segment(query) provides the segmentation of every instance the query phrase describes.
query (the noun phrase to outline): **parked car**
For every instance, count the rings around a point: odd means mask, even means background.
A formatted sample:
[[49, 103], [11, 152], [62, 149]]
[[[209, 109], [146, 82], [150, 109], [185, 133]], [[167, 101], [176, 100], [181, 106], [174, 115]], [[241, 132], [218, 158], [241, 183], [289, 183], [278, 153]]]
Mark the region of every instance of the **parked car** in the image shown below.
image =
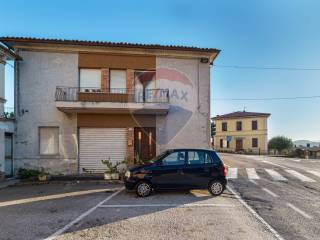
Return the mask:
[[164, 189], [196, 189], [207, 188], [212, 195], [217, 196], [224, 192], [227, 182], [226, 176], [227, 172], [226, 167], [215, 151], [199, 149], [172, 149], [164, 152], [147, 164], [135, 166], [129, 169], [125, 174], [124, 180], [126, 188], [129, 190], [135, 190], [138, 196], [143, 197], [150, 195], [153, 190]]

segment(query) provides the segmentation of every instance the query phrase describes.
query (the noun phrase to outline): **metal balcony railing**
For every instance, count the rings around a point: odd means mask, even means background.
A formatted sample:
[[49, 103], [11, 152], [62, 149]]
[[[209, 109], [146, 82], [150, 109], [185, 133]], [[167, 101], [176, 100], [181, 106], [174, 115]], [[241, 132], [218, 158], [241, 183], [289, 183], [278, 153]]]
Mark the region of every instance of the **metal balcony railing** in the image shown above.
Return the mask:
[[66, 101], [73, 102], [77, 101], [88, 102], [119, 102], [126, 103], [130, 102], [137, 103], [169, 103], [169, 89], [146, 89], [136, 90], [121, 88], [90, 88], [68, 87], [57, 87], [56, 90], [55, 97], [56, 101]]

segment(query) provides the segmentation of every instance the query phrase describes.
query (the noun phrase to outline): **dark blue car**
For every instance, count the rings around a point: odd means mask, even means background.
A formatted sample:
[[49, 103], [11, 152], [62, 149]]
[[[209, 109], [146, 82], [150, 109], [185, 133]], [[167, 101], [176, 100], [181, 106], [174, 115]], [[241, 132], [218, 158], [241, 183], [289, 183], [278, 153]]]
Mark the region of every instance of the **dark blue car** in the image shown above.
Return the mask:
[[207, 188], [212, 195], [217, 196], [223, 193], [227, 184], [226, 175], [227, 170], [226, 167], [215, 151], [200, 149], [172, 149], [164, 152], [151, 161], [151, 163], [135, 166], [131, 168], [126, 172], [124, 180], [126, 188], [129, 190], [135, 190], [138, 196], [145, 197], [151, 194], [152, 190], [163, 189], [194, 189]]

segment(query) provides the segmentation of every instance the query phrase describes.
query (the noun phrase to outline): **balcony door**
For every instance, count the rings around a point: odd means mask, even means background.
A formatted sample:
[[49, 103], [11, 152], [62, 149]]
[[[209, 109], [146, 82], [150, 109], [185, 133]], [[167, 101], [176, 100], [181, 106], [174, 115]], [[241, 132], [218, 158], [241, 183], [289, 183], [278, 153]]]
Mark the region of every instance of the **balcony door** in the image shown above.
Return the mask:
[[101, 89], [101, 70], [99, 69], [80, 69], [80, 91], [83, 92], [94, 92]]
[[156, 88], [156, 84], [155, 71], [136, 71], [135, 74], [135, 98], [137, 102], [152, 102], [153, 97], [154, 99], [154, 94], [156, 94], [155, 90]]
[[126, 86], [126, 70], [110, 70], [110, 92], [113, 93], [117, 93], [122, 94], [127, 93]]

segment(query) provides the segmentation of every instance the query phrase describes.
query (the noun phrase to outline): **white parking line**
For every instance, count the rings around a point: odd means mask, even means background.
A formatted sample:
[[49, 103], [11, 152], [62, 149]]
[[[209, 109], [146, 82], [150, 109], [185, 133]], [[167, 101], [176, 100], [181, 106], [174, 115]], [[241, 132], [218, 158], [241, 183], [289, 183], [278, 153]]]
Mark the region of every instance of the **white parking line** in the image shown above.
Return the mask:
[[271, 169], [265, 169], [266, 172], [276, 181], [287, 181], [287, 179], [277, 172], [275, 170]]
[[228, 204], [215, 204], [197, 203], [191, 203], [189, 204], [130, 204], [112, 205], [100, 205], [99, 208], [127, 208], [146, 207], [177, 207], [181, 208], [190, 207], [234, 207], [234, 205]]
[[110, 191], [115, 190], [119, 190], [117, 189], [96, 189], [92, 190], [87, 190], [74, 192], [70, 192], [58, 194], [49, 195], [36, 197], [27, 198], [23, 199], [15, 200], [0, 202], [0, 207], [22, 204], [35, 202], [39, 201], [52, 200], [69, 197], [79, 196], [84, 195], [98, 193]]
[[300, 180], [304, 182], [316, 182], [316, 181], [298, 172], [294, 170], [284, 170], [294, 176]]
[[122, 188], [115, 192], [99, 203], [85, 212], [69, 223], [62, 228], [57, 231], [51, 235], [47, 238], [44, 239], [46, 240], [52, 240], [54, 239], [66, 231], [75, 224], [80, 221], [91, 213], [106, 202], [108, 201], [115, 196], [121, 192], [124, 188]]
[[261, 189], [270, 195], [274, 197], [279, 197], [279, 196], [270, 190], [266, 188], [263, 188]]
[[243, 200], [238, 192], [229, 184], [228, 186], [227, 184], [227, 188], [232, 194], [236, 195], [235, 196], [244, 207], [259, 221], [263, 224], [265, 228], [271, 232], [275, 237], [276, 239], [280, 240], [284, 240], [278, 232], [262, 218], [256, 211], [252, 208]]
[[237, 179], [238, 177], [238, 168], [228, 168], [227, 179]]
[[256, 180], [261, 178], [257, 175], [257, 174], [255, 169], [253, 168], [246, 168], [247, 174], [249, 179], [251, 179]]
[[319, 171], [309, 170], [310, 171], [306, 171], [318, 177], [320, 177], [320, 172]]
[[295, 211], [302, 215], [304, 217], [308, 219], [312, 219], [313, 217], [308, 214], [300, 209], [289, 203], [287, 203], [287, 206], [291, 208]]

